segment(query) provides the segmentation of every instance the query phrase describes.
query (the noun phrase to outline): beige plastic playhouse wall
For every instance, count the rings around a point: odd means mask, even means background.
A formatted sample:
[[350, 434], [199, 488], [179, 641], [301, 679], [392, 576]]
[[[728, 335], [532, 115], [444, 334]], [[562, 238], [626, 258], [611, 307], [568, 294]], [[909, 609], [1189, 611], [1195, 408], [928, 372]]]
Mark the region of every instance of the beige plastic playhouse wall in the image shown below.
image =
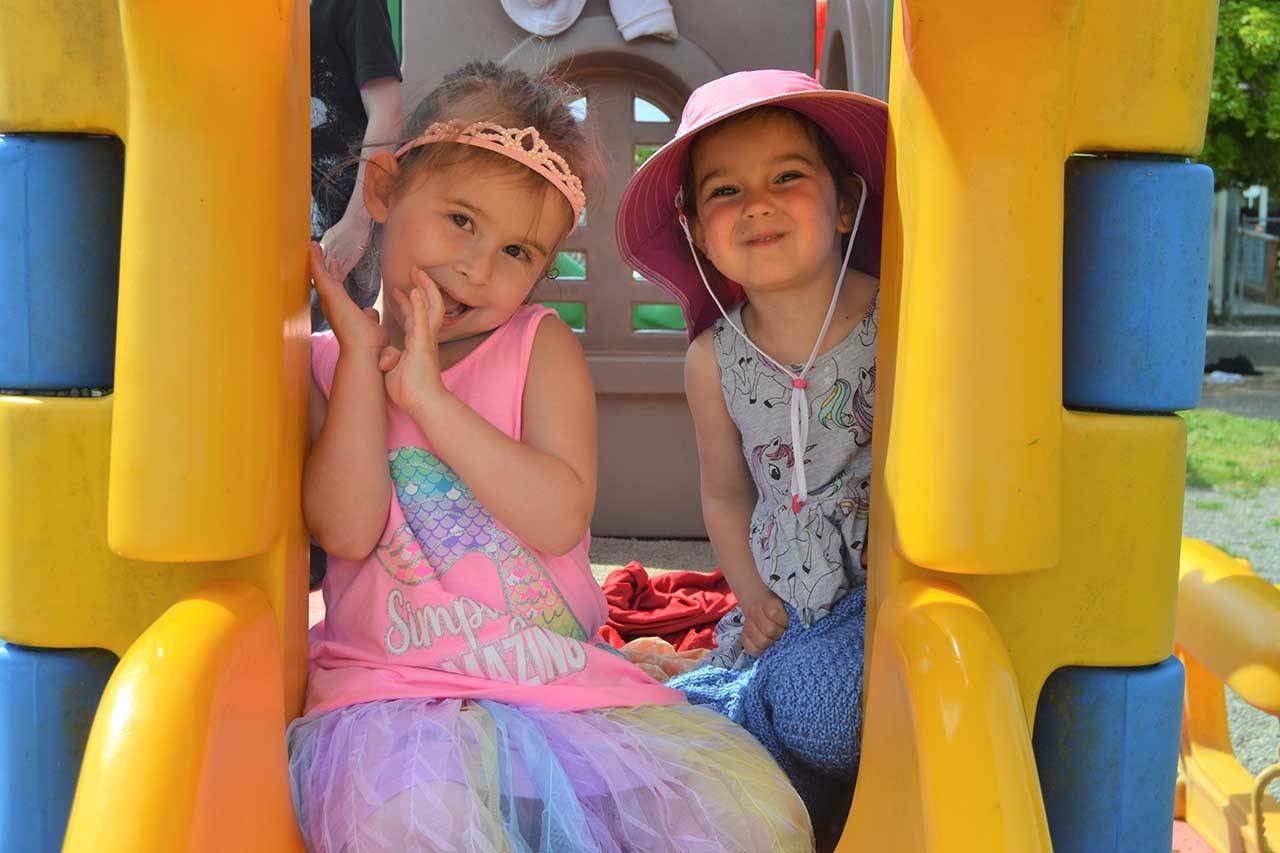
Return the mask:
[[[584, 304], [586, 319], [581, 338], [596, 385], [600, 423], [599, 495], [592, 527], [594, 535], [650, 537], [705, 537], [700, 505], [696, 445], [683, 391], [684, 332], [634, 331], [632, 306], [670, 302], [656, 286], [636, 279], [619, 257], [613, 240], [616, 205], [634, 165], [637, 146], [657, 146], [673, 136], [684, 101], [694, 88], [726, 73], [772, 66], [814, 73], [815, 13], [813, 0], [678, 0], [673, 5], [680, 38], [673, 44], [646, 37], [627, 44], [618, 33], [607, 0], [588, 0], [579, 19], [561, 35], [545, 39], [530, 36], [508, 19], [497, 0], [436, 0], [403, 4], [405, 103], [412, 104], [438, 83], [443, 74], [471, 60], [490, 59], [531, 71], [555, 67], [586, 92], [588, 116], [605, 149], [609, 164], [608, 183], [589, 203], [585, 222], [563, 248], [586, 256], [585, 279], [544, 282], [533, 295], [537, 300]], [[633, 98], [638, 96], [660, 109], [671, 121], [634, 121]]]
[[887, 100], [893, 0], [828, 0], [820, 61], [820, 79], [825, 87], [860, 92], [883, 100]]

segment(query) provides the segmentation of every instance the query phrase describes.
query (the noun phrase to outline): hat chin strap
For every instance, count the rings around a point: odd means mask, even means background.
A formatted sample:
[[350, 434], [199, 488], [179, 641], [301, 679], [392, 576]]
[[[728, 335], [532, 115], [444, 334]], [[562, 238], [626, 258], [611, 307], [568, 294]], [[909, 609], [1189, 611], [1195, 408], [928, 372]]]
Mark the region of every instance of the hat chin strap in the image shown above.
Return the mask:
[[793, 372], [782, 362], [771, 357], [755, 344], [745, 332], [730, 317], [707, 280], [692, 239], [686, 216], [683, 210], [683, 187], [676, 193], [675, 202], [678, 221], [686, 237], [697, 269], [705, 287], [728, 324], [767, 362], [790, 378], [792, 389], [790, 404], [790, 423], [794, 463], [793, 468], [791, 490], [793, 513], [798, 514], [808, 499], [804, 464], [809, 427], [808, 384], [804, 377], [815, 361], [833, 318], [860, 225], [867, 193], [866, 182], [855, 173], [861, 185], [858, 207], [841, 268], [836, 280], [833, 295], [821, 328], [807, 361], [798, 373]]

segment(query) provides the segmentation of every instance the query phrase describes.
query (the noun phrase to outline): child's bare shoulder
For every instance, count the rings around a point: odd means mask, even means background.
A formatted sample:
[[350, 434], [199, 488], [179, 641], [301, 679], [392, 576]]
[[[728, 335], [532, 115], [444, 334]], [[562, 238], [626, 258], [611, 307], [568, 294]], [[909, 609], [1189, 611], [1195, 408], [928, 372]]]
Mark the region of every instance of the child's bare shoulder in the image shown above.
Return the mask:
[[576, 354], [581, 357], [582, 348], [573, 330], [557, 315], [550, 314], [538, 319], [538, 327], [535, 333], [533, 355], [536, 357], [549, 354], [562, 357]]
[[686, 366], [696, 363], [700, 365], [708, 363], [714, 364], [714, 342], [715, 328], [711, 326], [699, 333], [690, 344], [686, 354]]

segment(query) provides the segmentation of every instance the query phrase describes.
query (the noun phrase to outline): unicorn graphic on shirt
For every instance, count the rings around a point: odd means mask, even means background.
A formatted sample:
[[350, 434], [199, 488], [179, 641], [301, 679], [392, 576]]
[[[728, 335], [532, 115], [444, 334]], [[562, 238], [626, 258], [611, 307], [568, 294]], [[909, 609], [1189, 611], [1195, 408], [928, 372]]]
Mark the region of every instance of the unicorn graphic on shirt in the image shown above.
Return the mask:
[[399, 530], [392, 536], [389, 559], [379, 554], [383, 566], [399, 582], [411, 585], [444, 576], [465, 554], [482, 553], [495, 565], [509, 612], [529, 625], [539, 625], [563, 636], [586, 641], [586, 633], [540, 560], [508, 532], [502, 529], [447, 464], [423, 448], [402, 447], [389, 452], [390, 471], [398, 500], [413, 540], [411, 544]]
[[721, 384], [727, 396], [750, 396], [753, 392], [753, 375], [756, 358], [740, 335], [723, 325], [716, 325], [713, 335], [714, 343], [719, 356], [718, 360], [729, 366], [721, 373]]
[[845, 379], [837, 378], [828, 392], [821, 400], [818, 405], [819, 409], [817, 419], [819, 424], [828, 430], [839, 429], [848, 429], [853, 426], [855, 422], [851, 412], [846, 412], [845, 408], [852, 399], [853, 393], [851, 384]]
[[858, 520], [864, 520], [869, 518], [870, 502], [870, 481], [864, 478], [855, 484], [848, 494], [840, 499], [836, 504], [844, 516]]
[[766, 444], [755, 446], [748, 458], [748, 468], [758, 488], [763, 492], [766, 488], [772, 490], [780, 500], [790, 494], [790, 471], [794, 466], [794, 453], [791, 446], [783, 441], [780, 436], [776, 436]]
[[770, 584], [781, 580], [778, 567], [782, 556], [786, 554], [790, 547], [790, 541], [782, 532], [781, 527], [773, 516], [769, 516], [752, 525], [749, 532], [749, 539], [753, 546], [753, 554], [756, 558], [758, 567], [765, 581]]
[[[859, 327], [859, 342], [866, 347], [871, 347], [875, 345], [878, 332], [878, 311], [874, 310], [869, 310]], [[878, 295], [875, 301], [878, 302]], [[873, 306], [877, 303], [873, 302]]]
[[790, 385], [783, 382], [772, 368], [757, 364], [754, 381], [748, 396], [749, 403], [754, 404], [760, 402], [767, 408], [771, 408], [788, 403], [792, 392]]
[[853, 422], [848, 428], [858, 446], [863, 447], [870, 443], [872, 434], [875, 379], [876, 368], [874, 363], [869, 367], [859, 368], [859, 384], [853, 394], [851, 408]]
[[803, 508], [796, 520], [794, 547], [799, 555], [799, 568], [784, 578], [789, 599], [806, 625], [828, 613], [831, 598], [829, 588], [833, 583], [839, 585], [843, 574], [843, 541], [834, 527], [826, 523], [818, 504], [810, 503]]
[[847, 379], [837, 378], [818, 404], [818, 423], [827, 430], [845, 430], [852, 434], [856, 445], [862, 447], [870, 443], [873, 420], [873, 408], [875, 381], [875, 364], [859, 369], [859, 379], [856, 389]]
[[719, 362], [728, 366], [721, 372], [721, 383], [727, 397], [744, 397], [751, 406], [761, 402], [767, 409], [789, 402], [791, 390], [789, 383], [782, 380], [776, 370], [761, 361], [741, 336], [727, 326], [718, 325], [713, 334]]

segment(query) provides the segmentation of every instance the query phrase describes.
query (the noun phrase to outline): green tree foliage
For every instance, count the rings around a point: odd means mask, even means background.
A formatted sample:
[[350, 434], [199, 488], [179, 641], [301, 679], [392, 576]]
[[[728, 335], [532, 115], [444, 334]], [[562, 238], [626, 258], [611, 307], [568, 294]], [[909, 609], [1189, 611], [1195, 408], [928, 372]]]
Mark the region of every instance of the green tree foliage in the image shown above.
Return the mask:
[[1206, 142], [1201, 159], [1215, 169], [1215, 179], [1219, 188], [1257, 184], [1280, 187], [1280, 0], [1221, 0]]

